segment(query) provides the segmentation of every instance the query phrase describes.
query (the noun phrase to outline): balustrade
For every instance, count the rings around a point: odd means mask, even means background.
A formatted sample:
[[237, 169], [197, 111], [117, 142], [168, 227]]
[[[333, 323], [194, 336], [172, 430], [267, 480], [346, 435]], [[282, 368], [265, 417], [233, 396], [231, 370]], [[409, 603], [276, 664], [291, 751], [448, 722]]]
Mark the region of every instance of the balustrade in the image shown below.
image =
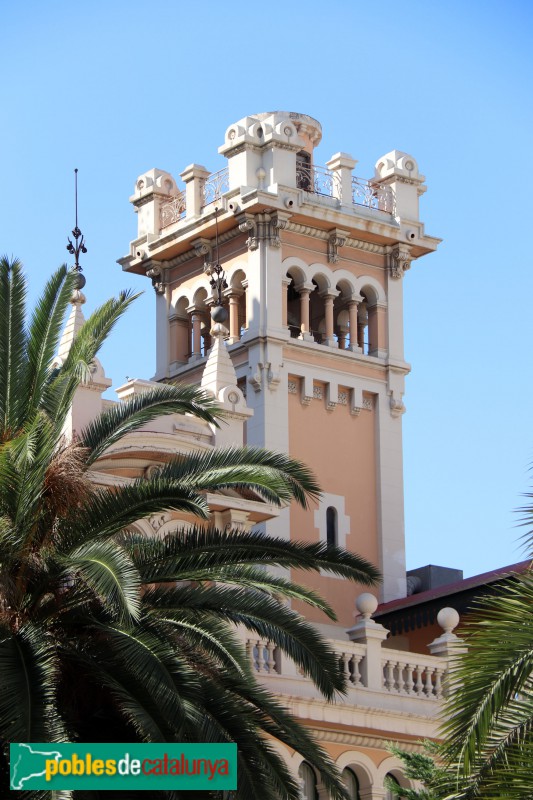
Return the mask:
[[423, 663], [427, 659], [422, 659], [415, 653], [410, 654], [410, 659], [398, 658], [395, 652], [394, 657], [383, 657], [382, 662], [384, 688], [391, 693], [415, 696], [423, 698], [440, 699], [443, 695], [443, 678], [446, 672], [445, 663], [439, 663], [439, 660], [431, 659], [431, 663]]
[[[383, 648], [381, 656], [382, 680], [382, 690], [390, 694], [416, 697], [423, 700], [440, 700], [444, 695], [443, 682], [447, 672], [447, 661], [437, 657], [391, 650]], [[329, 640], [338, 655], [339, 666], [350, 688], [367, 690], [367, 683], [364, 677], [369, 668], [367, 645], [337, 640]], [[277, 676], [290, 675], [294, 676], [294, 670], [284, 670], [281, 650], [270, 641], [254, 637], [246, 639], [246, 650], [254, 671], [262, 675]], [[302, 677], [301, 672], [297, 669], [297, 674]]]

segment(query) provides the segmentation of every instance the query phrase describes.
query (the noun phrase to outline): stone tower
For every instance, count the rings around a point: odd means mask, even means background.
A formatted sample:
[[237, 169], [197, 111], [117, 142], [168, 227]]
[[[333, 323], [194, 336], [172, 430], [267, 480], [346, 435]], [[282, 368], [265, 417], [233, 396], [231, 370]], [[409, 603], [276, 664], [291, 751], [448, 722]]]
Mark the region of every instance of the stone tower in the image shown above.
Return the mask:
[[[226, 273], [229, 320], [226, 342], [215, 341], [218, 360], [226, 357], [218, 348], [226, 346], [236, 375], [235, 415], [245, 427], [246, 443], [288, 452], [313, 467], [324, 492], [319, 504], [307, 510], [292, 507], [266, 523], [269, 534], [309, 541], [337, 542], [377, 563], [383, 574], [382, 601], [406, 596], [402, 458], [402, 425], [404, 379], [409, 370], [403, 347], [403, 278], [412, 261], [436, 249], [439, 240], [425, 234], [417, 205], [426, 188], [414, 157], [395, 150], [378, 159], [373, 177], [366, 181], [353, 175], [357, 161], [344, 152], [334, 154], [324, 167], [315, 163], [314, 151], [322, 136], [319, 122], [303, 114], [276, 111], [243, 118], [229, 127], [219, 152], [227, 158], [227, 167], [212, 175], [202, 165], [192, 164], [181, 173], [182, 188], [169, 173], [154, 168], [139, 177], [131, 200], [138, 216], [138, 234], [127, 256], [119, 260], [124, 270], [151, 277], [157, 304], [157, 363], [155, 380], [175, 380], [200, 385], [211, 346], [210, 269], [216, 259], [215, 242], [218, 227], [219, 259]], [[305, 577], [331, 603], [344, 627], [353, 625], [353, 605], [358, 589], [330, 576]]]

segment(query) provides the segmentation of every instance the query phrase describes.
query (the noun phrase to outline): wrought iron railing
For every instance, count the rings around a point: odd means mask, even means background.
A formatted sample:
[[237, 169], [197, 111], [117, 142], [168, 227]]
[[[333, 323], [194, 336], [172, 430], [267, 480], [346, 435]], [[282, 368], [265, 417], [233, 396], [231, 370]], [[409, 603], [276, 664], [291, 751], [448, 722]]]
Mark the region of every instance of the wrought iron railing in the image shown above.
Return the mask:
[[229, 190], [229, 169], [227, 167], [210, 175], [206, 180], [203, 189], [203, 206], [207, 205], [215, 201], [220, 199], [222, 195]]
[[312, 166], [304, 162], [297, 162], [296, 171], [296, 184], [297, 188], [320, 195], [334, 197], [340, 196], [340, 187], [338, 174], [323, 167]]
[[185, 192], [181, 192], [170, 201], [161, 205], [160, 210], [160, 228], [162, 229], [178, 221], [185, 216], [186, 210], [186, 205]]
[[352, 179], [352, 202], [357, 205], [360, 205], [393, 214], [394, 210], [393, 196], [391, 188], [387, 186], [380, 186], [371, 181], [359, 178], [354, 176]]

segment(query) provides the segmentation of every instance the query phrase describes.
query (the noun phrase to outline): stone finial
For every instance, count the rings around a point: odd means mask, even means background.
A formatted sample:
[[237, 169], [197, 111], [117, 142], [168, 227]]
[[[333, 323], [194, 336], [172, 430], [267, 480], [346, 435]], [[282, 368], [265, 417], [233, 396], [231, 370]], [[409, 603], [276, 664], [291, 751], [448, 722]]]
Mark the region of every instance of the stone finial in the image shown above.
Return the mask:
[[376, 610], [378, 606], [378, 600], [374, 595], [368, 592], [366, 592], [359, 595], [356, 600], [356, 607], [357, 609], [365, 620], [370, 619], [372, 615]]
[[387, 638], [388, 632], [381, 624], [377, 623], [371, 618], [378, 606], [378, 600], [373, 594], [366, 592], [359, 595], [356, 600], [355, 604], [360, 616], [358, 617], [355, 625], [347, 631], [348, 637], [353, 641], [367, 642], [371, 640], [380, 642]]
[[463, 642], [453, 631], [459, 623], [460, 619], [458, 612], [454, 609], [450, 607], [445, 607], [439, 611], [437, 618], [437, 622], [443, 629], [444, 633], [428, 645], [431, 654], [443, 657], [448, 657], [462, 650], [461, 646]]
[[450, 607], [445, 607], [438, 612], [437, 619], [438, 624], [444, 629], [445, 634], [452, 634], [452, 631], [456, 628], [459, 623], [460, 619], [458, 612], [454, 609]]

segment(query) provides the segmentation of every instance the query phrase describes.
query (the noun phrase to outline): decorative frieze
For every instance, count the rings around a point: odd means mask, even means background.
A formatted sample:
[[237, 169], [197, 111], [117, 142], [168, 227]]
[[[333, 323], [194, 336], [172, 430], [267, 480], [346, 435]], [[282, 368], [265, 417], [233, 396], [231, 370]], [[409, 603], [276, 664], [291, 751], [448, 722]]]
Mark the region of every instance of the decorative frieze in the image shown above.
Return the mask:
[[348, 392], [340, 390], [338, 394], [338, 404], [340, 405], [347, 406], [348, 404]]
[[313, 387], [313, 398], [316, 399], [322, 400], [323, 398], [323, 387], [320, 385], [315, 384]]
[[298, 385], [296, 381], [289, 380], [288, 383], [288, 393], [296, 395], [298, 392]]
[[374, 407], [374, 400], [372, 396], [364, 396], [363, 398], [362, 405], [363, 409], [367, 410], [372, 411]]

